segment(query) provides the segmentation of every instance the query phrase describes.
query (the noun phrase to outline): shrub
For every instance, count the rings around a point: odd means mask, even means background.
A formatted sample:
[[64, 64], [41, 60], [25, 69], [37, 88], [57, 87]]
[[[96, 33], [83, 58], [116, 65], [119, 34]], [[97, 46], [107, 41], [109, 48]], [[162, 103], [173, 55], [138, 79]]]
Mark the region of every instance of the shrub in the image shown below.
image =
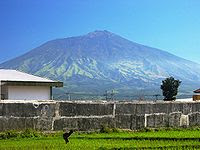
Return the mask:
[[108, 126], [104, 125], [102, 125], [100, 129], [100, 133], [109, 133], [116, 132], [114, 133], [120, 132], [120, 129], [116, 128], [109, 128]]

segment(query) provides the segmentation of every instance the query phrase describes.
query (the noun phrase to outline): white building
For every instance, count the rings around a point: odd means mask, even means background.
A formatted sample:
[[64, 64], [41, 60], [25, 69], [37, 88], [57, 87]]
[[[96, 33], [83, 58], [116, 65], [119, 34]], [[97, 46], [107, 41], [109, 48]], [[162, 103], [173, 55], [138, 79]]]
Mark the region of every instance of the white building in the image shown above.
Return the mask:
[[47, 79], [32, 75], [18, 71], [14, 70], [4, 69], [0, 69], [0, 100], [7, 100], [5, 99], [14, 100], [48, 100], [52, 99], [52, 87], [61, 87], [63, 86], [63, 82], [60, 82]]

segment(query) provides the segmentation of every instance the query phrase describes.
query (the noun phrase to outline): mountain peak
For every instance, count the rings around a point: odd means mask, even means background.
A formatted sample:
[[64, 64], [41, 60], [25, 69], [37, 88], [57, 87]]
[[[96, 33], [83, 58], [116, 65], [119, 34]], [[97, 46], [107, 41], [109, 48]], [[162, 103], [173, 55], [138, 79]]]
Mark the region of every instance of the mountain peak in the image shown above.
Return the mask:
[[106, 36], [110, 36], [114, 34], [106, 30], [96, 30], [93, 32], [91, 32], [86, 35], [91, 38], [93, 37]]

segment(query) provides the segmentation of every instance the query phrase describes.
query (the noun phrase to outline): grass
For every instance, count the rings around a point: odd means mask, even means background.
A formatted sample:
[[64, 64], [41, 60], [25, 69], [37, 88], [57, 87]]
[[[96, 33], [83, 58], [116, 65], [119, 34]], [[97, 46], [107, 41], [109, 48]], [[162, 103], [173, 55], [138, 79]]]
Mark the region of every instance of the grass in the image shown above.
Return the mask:
[[[67, 150], [65, 149], [74, 150], [96, 150], [94, 149], [103, 150], [119, 150], [126, 149], [130, 150], [135, 149], [191, 149], [200, 149], [200, 129], [191, 129], [167, 130], [163, 129], [158, 131], [150, 131], [152, 130], [134, 132], [128, 131], [121, 131], [117, 130], [114, 132], [102, 133], [98, 132], [88, 133], [81, 133], [77, 132], [72, 134], [70, 137], [70, 142], [66, 145], [64, 140], [62, 138], [62, 132], [58, 132], [53, 134], [36, 132], [34, 131], [28, 131], [17, 133], [13, 131], [10, 135], [16, 135], [8, 137], [8, 135], [6, 139], [1, 138], [0, 143], [0, 149], [3, 150], [38, 150], [42, 149], [53, 150]], [[8, 133], [1, 133], [0, 135], [9, 134]]]

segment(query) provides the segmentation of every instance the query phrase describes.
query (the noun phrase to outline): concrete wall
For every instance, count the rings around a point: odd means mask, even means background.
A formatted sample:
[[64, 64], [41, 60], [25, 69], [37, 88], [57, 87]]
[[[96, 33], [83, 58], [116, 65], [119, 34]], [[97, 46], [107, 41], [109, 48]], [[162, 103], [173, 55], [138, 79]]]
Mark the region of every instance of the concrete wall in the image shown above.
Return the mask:
[[48, 86], [8, 86], [8, 99], [13, 100], [34, 100], [32, 99], [37, 100], [41, 99], [44, 100], [50, 100], [50, 87]]
[[83, 102], [57, 101], [10, 101], [6, 100], [4, 101], [0, 101], [0, 131], [15, 129], [20, 129], [31, 128], [39, 130], [61, 130], [66, 129], [91, 130], [95, 130], [100, 129], [102, 125], [113, 127], [136, 130], [147, 127], [151, 128], [168, 127], [179, 127], [200, 126], [200, 102]]

